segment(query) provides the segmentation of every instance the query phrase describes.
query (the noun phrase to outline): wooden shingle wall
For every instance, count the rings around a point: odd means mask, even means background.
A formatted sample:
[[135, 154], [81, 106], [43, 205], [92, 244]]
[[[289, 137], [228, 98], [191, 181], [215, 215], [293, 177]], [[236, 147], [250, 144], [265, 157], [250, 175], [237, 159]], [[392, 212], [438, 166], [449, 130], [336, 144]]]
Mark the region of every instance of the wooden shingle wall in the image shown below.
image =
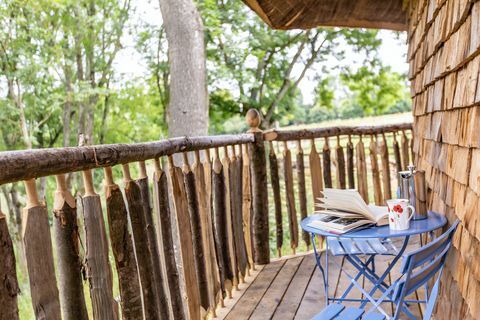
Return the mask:
[[480, 319], [480, 106], [480, 83], [479, 78], [480, 56], [480, 1], [466, 0], [412, 0], [409, 4], [409, 44], [408, 57], [410, 68], [411, 91], [415, 119], [414, 128], [414, 150], [417, 166], [425, 170], [429, 189], [429, 206], [433, 210], [445, 213], [451, 223], [457, 216], [462, 222], [454, 240], [454, 249], [450, 254], [437, 305], [436, 319]]

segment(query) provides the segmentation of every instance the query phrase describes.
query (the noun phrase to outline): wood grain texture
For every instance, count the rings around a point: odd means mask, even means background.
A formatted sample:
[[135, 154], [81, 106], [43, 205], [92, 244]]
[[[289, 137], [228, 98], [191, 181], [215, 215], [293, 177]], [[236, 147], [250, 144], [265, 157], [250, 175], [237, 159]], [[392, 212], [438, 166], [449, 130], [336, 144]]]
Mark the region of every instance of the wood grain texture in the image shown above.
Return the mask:
[[[399, 172], [404, 170], [404, 168], [402, 166], [401, 156], [400, 151], [400, 147], [398, 142], [396, 138], [396, 134], [394, 134], [393, 145], [393, 150], [395, 161], [395, 166], [397, 175]], [[397, 177], [397, 182], [399, 183], [400, 181]]]
[[2, 307], [2, 312], [0, 312], [0, 320], [19, 320], [17, 297], [20, 292], [16, 272], [16, 266], [13, 245], [8, 229], [6, 216], [0, 212], [0, 255], [3, 259], [0, 259], [0, 279], [3, 279], [0, 283], [0, 304]]
[[169, 290], [169, 299], [175, 319], [182, 320], [186, 319], [181, 292], [180, 283], [180, 277], [178, 272], [173, 238], [172, 234], [171, 213], [169, 203], [169, 194], [167, 176], [163, 170], [162, 171], [159, 166], [155, 171], [153, 180], [154, 192], [154, 204], [155, 216], [157, 220], [157, 226], [159, 229], [159, 237], [164, 258], [166, 274], [166, 280]]
[[340, 144], [340, 140], [338, 136], [337, 138], [337, 145], [335, 149], [336, 161], [336, 174], [337, 188], [341, 189], [345, 189], [346, 187], [346, 180], [345, 161], [345, 157], [343, 148]]
[[314, 212], [315, 208], [315, 204], [318, 198], [322, 196], [321, 192], [323, 189], [323, 175], [322, 171], [321, 160], [316, 148], [315, 144], [315, 140], [312, 139], [310, 144], [311, 148], [309, 156], [309, 162], [311, 178], [311, 183], [313, 199], [312, 208]]
[[409, 140], [406, 134], [405, 135], [405, 131], [403, 131], [402, 134], [401, 143], [402, 163], [404, 170], [408, 169], [407, 168], [411, 163], [409, 155]]
[[254, 262], [260, 264], [265, 264], [269, 263], [270, 259], [269, 232], [268, 207], [267, 171], [266, 159], [266, 155], [262, 132], [254, 132], [255, 142], [249, 145], [251, 176], [252, 203], [253, 211], [252, 209], [253, 246]]
[[146, 224], [143, 208], [141, 192], [140, 188], [135, 182], [125, 175], [124, 176], [124, 190], [131, 224], [138, 269], [142, 291], [143, 300], [144, 306], [145, 318], [150, 319], [159, 319], [160, 316], [158, 310], [155, 290], [153, 273], [147, 237], [145, 236]]
[[252, 205], [251, 182], [250, 158], [247, 146], [243, 145], [242, 148], [243, 158], [242, 165], [243, 167], [242, 172], [243, 184], [242, 182], [243, 190], [243, 206], [242, 204], [243, 215], [244, 235], [246, 246], [247, 256], [249, 264], [250, 269], [254, 269], [254, 259], [252, 235], [253, 234], [252, 221]]
[[22, 237], [24, 244], [32, 303], [34, 312], [37, 319], [61, 319], [61, 313], [59, 297], [59, 292], [57, 287], [54, 266], [53, 253], [47, 209], [45, 205], [28, 206], [28, 204], [23, 213], [23, 228]]
[[108, 220], [110, 241], [117, 271], [120, 294], [120, 302], [122, 314], [122, 319], [141, 319], [143, 315], [142, 295], [137, 267], [133, 242], [133, 238], [129, 231], [128, 214], [122, 193], [118, 185], [114, 184], [105, 184], [106, 207]]
[[326, 188], [332, 188], [332, 184], [331, 163], [331, 158], [330, 149], [329, 145], [328, 138], [325, 138], [325, 140], [324, 145], [322, 150], [323, 162], [323, 172], [324, 184]]
[[[55, 240], [55, 247], [57, 258], [57, 263], [59, 282], [59, 287], [62, 317], [65, 319], [88, 319], [88, 317], [83, 288], [82, 267], [81, 259], [79, 255], [79, 232], [77, 222], [77, 211], [75, 199], [67, 190], [58, 184], [57, 189], [54, 195], [53, 221]], [[63, 180], [66, 178], [62, 177], [57, 179]]]
[[290, 246], [294, 254], [298, 244], [298, 228], [297, 213], [296, 208], [294, 187], [293, 174], [293, 169], [291, 153], [286, 142], [284, 144], [283, 159], [284, 157], [284, 168], [285, 188], [288, 217], [290, 237]]
[[356, 170], [357, 176], [358, 190], [365, 202], [369, 203], [368, 188], [367, 171], [365, 153], [365, 149], [363, 141], [360, 135], [360, 139], [356, 146]]
[[183, 176], [183, 173], [181, 169], [173, 166], [173, 159], [169, 156], [169, 172], [171, 177], [172, 189], [172, 193], [174, 196], [174, 203], [176, 214], [176, 220], [178, 228], [180, 242], [180, 255], [182, 260], [183, 278], [185, 282], [185, 298], [188, 311], [187, 319], [197, 320], [201, 319], [200, 294], [196, 277], [193, 245], [192, 238], [192, 233], [189, 218], [187, 199], [185, 198], [186, 193]]
[[[300, 140], [297, 143], [296, 168], [299, 198], [300, 210], [300, 215], [302, 220], [307, 217], [308, 213], [307, 212], [307, 198], [305, 178], [305, 170], [304, 155]], [[310, 238], [308, 233], [302, 230], [302, 238], [308, 249], [311, 243]]]
[[383, 204], [386, 204], [386, 200], [392, 199], [391, 184], [390, 166], [388, 148], [387, 141], [385, 135], [383, 135], [381, 140], [378, 142], [380, 154], [381, 164], [381, 173], [383, 192]]
[[283, 245], [283, 220], [282, 213], [281, 200], [278, 163], [277, 157], [272, 143], [270, 141], [269, 154], [269, 164], [271, 183], [273, 195], [274, 204], [276, 236], [276, 245], [279, 258], [281, 255], [281, 249]]
[[373, 183], [374, 201], [376, 205], [382, 205], [383, 201], [383, 198], [381, 184], [379, 168], [377, 154], [378, 153], [377, 142], [373, 135], [371, 136], [370, 145], [369, 143], [370, 158], [371, 170]]
[[354, 156], [354, 149], [353, 144], [351, 140], [351, 136], [349, 136], [349, 137], [346, 150], [347, 158], [346, 166], [347, 166], [348, 187], [350, 189], [355, 189], [355, 177]]

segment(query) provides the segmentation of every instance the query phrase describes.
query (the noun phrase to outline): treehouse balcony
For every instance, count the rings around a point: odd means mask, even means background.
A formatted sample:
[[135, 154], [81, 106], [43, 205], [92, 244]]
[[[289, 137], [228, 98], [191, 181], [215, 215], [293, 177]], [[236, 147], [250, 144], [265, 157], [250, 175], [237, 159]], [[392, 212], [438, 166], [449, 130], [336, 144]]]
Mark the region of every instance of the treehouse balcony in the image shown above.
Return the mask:
[[[35, 316], [39, 319], [166, 319], [201, 319], [205, 318], [264, 319], [274, 317], [307, 319], [320, 310], [324, 301], [320, 293], [322, 284], [315, 268], [310, 237], [299, 229], [299, 221], [314, 211], [314, 202], [324, 187], [357, 188], [364, 199], [380, 205], [390, 198], [397, 188], [396, 172], [413, 161], [412, 123], [356, 127], [335, 127], [294, 130], [260, 130], [260, 119], [257, 110], [250, 110], [246, 117], [251, 130], [243, 134], [197, 137], [182, 137], [146, 143], [87, 146], [79, 147], [0, 152], [0, 184], [4, 185], [23, 181], [26, 202], [19, 236], [15, 234], [13, 223], [8, 223], [5, 215], [0, 215], [0, 276], [2, 280], [0, 289], [1, 319], [18, 319], [18, 300], [32, 305]], [[39, 196], [36, 181], [45, 178], [57, 187], [53, 195]], [[20, 293], [16, 268], [26, 267], [30, 287]], [[331, 267], [337, 288], [347, 285], [339, 279], [338, 268]], [[18, 236], [22, 241], [15, 251], [11, 239]], [[388, 265], [385, 260], [379, 267]]]

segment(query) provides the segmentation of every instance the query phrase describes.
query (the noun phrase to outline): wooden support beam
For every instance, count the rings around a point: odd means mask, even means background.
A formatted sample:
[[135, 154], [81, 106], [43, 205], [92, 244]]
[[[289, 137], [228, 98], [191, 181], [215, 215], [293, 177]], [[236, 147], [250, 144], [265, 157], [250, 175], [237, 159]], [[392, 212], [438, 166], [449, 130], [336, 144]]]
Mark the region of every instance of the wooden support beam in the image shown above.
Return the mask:
[[360, 139], [355, 147], [356, 151], [356, 155], [357, 183], [359, 192], [362, 197], [366, 203], [369, 203], [368, 188], [368, 181], [366, 161], [365, 152], [365, 148], [361, 134]]
[[241, 145], [243, 156], [242, 168], [243, 174], [242, 172], [243, 182], [242, 181], [243, 189], [243, 203], [242, 207], [243, 215], [244, 235], [246, 246], [248, 260], [250, 269], [255, 270], [252, 237], [253, 231], [251, 223], [252, 221], [252, 202], [251, 181], [250, 158], [247, 145]]
[[333, 186], [332, 182], [331, 165], [331, 156], [328, 137], [325, 137], [325, 140], [324, 145], [322, 150], [323, 162], [323, 170], [324, 184], [326, 188], [332, 188]]
[[345, 161], [345, 157], [343, 148], [340, 143], [340, 138], [341, 137], [337, 136], [337, 144], [335, 149], [336, 159], [336, 164], [337, 184], [337, 188], [341, 189], [345, 189], [346, 187], [346, 182]]
[[348, 135], [347, 150], [347, 167], [348, 187], [350, 189], [355, 189], [355, 178], [354, 169], [355, 171], [354, 164], [354, 149], [353, 144], [351, 139], [351, 135]]
[[283, 235], [283, 222], [281, 202], [281, 197], [280, 190], [278, 162], [274, 147], [272, 141], [269, 141], [269, 157], [270, 175], [273, 195], [276, 229], [276, 242], [278, 257], [282, 257]]
[[[297, 144], [296, 167], [299, 199], [300, 209], [300, 215], [302, 220], [307, 217], [307, 198], [306, 193], [305, 172], [304, 153], [302, 147], [300, 139]], [[302, 231], [302, 238], [307, 246], [307, 252], [309, 249], [311, 244], [310, 237], [309, 233]]]
[[283, 152], [284, 164], [285, 191], [287, 207], [289, 227], [290, 237], [290, 246], [294, 255], [298, 246], [298, 225], [296, 208], [294, 187], [293, 176], [293, 168], [292, 161], [291, 152], [288, 147], [288, 143], [284, 141], [284, 148]]
[[371, 135], [371, 138], [369, 146], [371, 167], [373, 183], [374, 199], [376, 205], [382, 205], [383, 201], [382, 191], [380, 179], [380, 175], [377, 155], [378, 153], [377, 141], [375, 135]]

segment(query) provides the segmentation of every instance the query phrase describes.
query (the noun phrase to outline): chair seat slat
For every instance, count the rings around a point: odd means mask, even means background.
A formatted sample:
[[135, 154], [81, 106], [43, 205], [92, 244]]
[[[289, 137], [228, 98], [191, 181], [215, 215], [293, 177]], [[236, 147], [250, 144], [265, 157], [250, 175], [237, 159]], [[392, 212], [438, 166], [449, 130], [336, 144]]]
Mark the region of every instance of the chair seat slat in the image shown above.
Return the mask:
[[345, 308], [345, 306], [341, 304], [334, 303], [329, 305], [321, 312], [313, 317], [312, 320], [329, 320], [333, 319], [342, 312]]
[[334, 256], [341, 255], [345, 255], [346, 253], [344, 249], [336, 237], [330, 237], [328, 238], [327, 239], [328, 245], [330, 249], [330, 250]]

